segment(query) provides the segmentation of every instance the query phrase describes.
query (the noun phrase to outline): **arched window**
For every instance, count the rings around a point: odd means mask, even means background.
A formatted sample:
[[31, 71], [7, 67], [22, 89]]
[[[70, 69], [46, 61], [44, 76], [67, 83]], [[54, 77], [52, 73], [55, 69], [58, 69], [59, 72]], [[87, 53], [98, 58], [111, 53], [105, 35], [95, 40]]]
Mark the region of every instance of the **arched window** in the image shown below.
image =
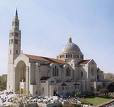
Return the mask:
[[81, 79], [83, 76], [83, 71], [81, 71]]
[[91, 75], [94, 76], [94, 68], [92, 66], [91, 71]]
[[66, 76], [71, 76], [71, 72], [70, 68], [67, 68], [66, 71]]
[[69, 58], [69, 54], [67, 54], [67, 58]]
[[10, 49], [10, 55], [12, 53]]
[[53, 76], [58, 76], [59, 75], [59, 71], [57, 67], [55, 66], [53, 69]]
[[16, 32], [15, 31], [15, 36], [18, 37], [18, 33]]
[[15, 44], [18, 44], [18, 40], [16, 39], [14, 40]]

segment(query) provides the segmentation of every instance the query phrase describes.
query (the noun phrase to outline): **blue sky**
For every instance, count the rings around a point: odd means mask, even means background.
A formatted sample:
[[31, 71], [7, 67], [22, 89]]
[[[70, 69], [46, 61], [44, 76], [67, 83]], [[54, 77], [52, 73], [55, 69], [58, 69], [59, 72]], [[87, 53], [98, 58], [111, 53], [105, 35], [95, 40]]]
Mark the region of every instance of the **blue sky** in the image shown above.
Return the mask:
[[24, 53], [28, 53], [33, 54], [54, 57], [60, 53], [66, 43], [68, 39], [68, 33], [70, 32], [74, 42], [79, 46], [83, 53], [85, 57], [85, 59], [89, 58], [94, 59], [99, 67], [106, 72], [114, 72], [114, 61], [113, 63], [114, 57], [114, 4], [114, 0], [5, 0], [1, 0], [0, 3], [0, 50], [1, 48], [0, 55], [0, 74], [5, 73], [7, 73], [8, 47], [8, 41], [9, 31], [11, 28], [11, 23], [13, 18], [15, 14], [15, 10], [17, 7], [18, 11], [20, 20], [20, 28], [22, 31], [22, 48]]

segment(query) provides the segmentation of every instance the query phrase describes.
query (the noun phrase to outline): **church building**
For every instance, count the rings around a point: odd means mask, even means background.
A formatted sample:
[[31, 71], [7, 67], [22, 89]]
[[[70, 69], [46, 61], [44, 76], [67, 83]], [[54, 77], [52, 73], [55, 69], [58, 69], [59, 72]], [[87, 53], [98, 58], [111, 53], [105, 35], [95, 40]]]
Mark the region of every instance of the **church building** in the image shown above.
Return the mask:
[[102, 87], [102, 82], [104, 79], [104, 73], [97, 66], [96, 62], [92, 59], [84, 59], [84, 55], [81, 51], [79, 47], [74, 43], [73, 42], [71, 36], [68, 40], [62, 52], [55, 58], [51, 58], [42, 56], [25, 54], [21, 52], [21, 31], [19, 27], [19, 20], [17, 10], [14, 18], [12, 22], [12, 27], [9, 34], [9, 43], [8, 64], [8, 70], [7, 89], [8, 91], [12, 91], [16, 93], [22, 94], [33, 95], [45, 96], [49, 96], [60, 95], [58, 96], [71, 94], [74, 92], [81, 92], [79, 93], [88, 92], [95, 92], [100, 84]]

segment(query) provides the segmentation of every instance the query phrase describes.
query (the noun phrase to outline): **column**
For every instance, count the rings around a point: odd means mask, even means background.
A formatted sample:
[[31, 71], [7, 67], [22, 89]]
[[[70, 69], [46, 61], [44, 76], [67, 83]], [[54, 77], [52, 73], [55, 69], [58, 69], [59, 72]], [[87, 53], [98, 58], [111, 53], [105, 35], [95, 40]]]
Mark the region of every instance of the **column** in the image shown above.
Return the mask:
[[40, 81], [40, 64], [38, 63], [36, 63], [35, 76], [36, 84], [39, 85]]
[[14, 79], [13, 77], [14, 85], [14, 92], [16, 92], [16, 84], [17, 86], [16, 81], [17, 83], [16, 78], [16, 67], [14, 67]]
[[29, 66], [26, 66], [26, 94], [29, 95], [29, 79], [30, 81], [29, 77], [30, 79], [29, 74]]

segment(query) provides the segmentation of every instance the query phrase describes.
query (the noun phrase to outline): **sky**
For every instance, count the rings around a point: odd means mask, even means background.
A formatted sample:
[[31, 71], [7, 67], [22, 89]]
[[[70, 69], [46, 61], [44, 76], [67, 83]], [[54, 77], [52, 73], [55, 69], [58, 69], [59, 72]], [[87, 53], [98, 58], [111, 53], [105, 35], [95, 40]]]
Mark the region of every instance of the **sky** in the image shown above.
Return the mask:
[[9, 32], [11, 28], [11, 24], [14, 16], [16, 8], [17, 8], [19, 16], [20, 22], [20, 27], [22, 34], [22, 49], [24, 53], [26, 53], [38, 55], [51, 57], [55, 57], [61, 52], [69, 38], [69, 33], [72, 38], [74, 43], [75, 43], [79, 46], [81, 50], [84, 55], [85, 59], [94, 59], [97, 64], [97, 66], [101, 68], [102, 71], [114, 73], [114, 61], [113, 63], [114, 57], [114, 0], [0, 0], [0, 74], [2, 74], [7, 73], [8, 67], [8, 46]]

